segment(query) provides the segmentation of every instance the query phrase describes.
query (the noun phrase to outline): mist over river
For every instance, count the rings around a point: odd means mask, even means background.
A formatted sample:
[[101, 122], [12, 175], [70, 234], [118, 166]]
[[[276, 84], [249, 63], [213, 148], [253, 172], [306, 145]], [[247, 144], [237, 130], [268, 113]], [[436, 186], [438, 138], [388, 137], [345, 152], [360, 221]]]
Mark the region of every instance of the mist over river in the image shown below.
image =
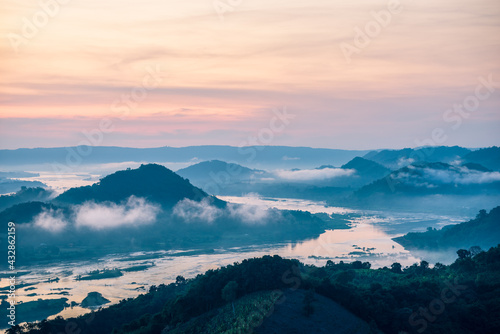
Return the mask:
[[[178, 275], [191, 278], [206, 271], [254, 257], [260, 257], [266, 254], [298, 259], [303, 263], [324, 266], [327, 260], [351, 262], [357, 260], [370, 262], [373, 268], [388, 266], [397, 261], [405, 267], [420, 261], [422, 256], [432, 264], [436, 262], [447, 264], [454, 260], [454, 253], [414, 254], [405, 250], [391, 239], [411, 231], [423, 231], [428, 227], [439, 227], [464, 221], [470, 217], [407, 213], [360, 211], [339, 207], [326, 207], [324, 203], [294, 199], [261, 198], [257, 196], [220, 198], [226, 201], [279, 209], [308, 211], [312, 213], [324, 213], [348, 220], [351, 229], [327, 230], [318, 238], [295, 243], [285, 241], [278, 243], [254, 246], [212, 249], [194, 249], [190, 252], [183, 250], [176, 250], [108, 255], [97, 260], [59, 263], [18, 268], [18, 271], [26, 271], [30, 273], [18, 277], [17, 286], [25, 286], [17, 289], [17, 302], [25, 302], [46, 299], [68, 298], [68, 303], [75, 302], [80, 304], [89, 292], [99, 292], [113, 304], [125, 298], [132, 298], [149, 290], [150, 286], [174, 282]], [[85, 281], [76, 279], [78, 275], [85, 275], [94, 270], [130, 268], [136, 266], [150, 267], [144, 271], [124, 272], [122, 277]], [[72, 317], [87, 313], [91, 310], [75, 306], [53, 315], [49, 319], [59, 316]], [[1, 278], [0, 287], [6, 287], [9, 283], [7, 278]], [[58, 282], [49, 282], [55, 278]]]

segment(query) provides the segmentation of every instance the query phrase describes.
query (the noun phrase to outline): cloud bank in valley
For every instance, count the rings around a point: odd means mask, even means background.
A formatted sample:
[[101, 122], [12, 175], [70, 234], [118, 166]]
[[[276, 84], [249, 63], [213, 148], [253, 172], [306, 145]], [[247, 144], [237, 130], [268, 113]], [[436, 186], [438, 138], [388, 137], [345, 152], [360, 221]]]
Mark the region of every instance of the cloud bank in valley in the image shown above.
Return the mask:
[[248, 225], [262, 225], [267, 223], [271, 217], [272, 211], [264, 207], [255, 205], [239, 204], [228, 204], [228, 212], [231, 218], [237, 219]]
[[[49, 232], [58, 233], [69, 227], [86, 228], [97, 231], [107, 230], [115, 228], [141, 226], [152, 224], [157, 221], [157, 217], [161, 210], [158, 205], [150, 203], [143, 198], [132, 196], [125, 202], [120, 204], [110, 202], [98, 203], [91, 201], [74, 207], [72, 215], [68, 217], [62, 210], [44, 210], [32, 220], [32, 225]], [[211, 224], [220, 218], [232, 219], [247, 225], [262, 225], [272, 220], [279, 219], [282, 215], [276, 210], [271, 210], [258, 205], [236, 204], [229, 203], [225, 209], [217, 208], [206, 198], [199, 202], [191, 200], [186, 198], [176, 204], [172, 212], [173, 216], [181, 219], [187, 223], [199, 222], [207, 224]]]
[[460, 168], [449, 170], [440, 170], [428, 169], [428, 168], [424, 170], [425, 176], [429, 178], [432, 182], [447, 184], [445, 183], [466, 184], [482, 184], [500, 181], [500, 172], [485, 172], [474, 170], [470, 170], [464, 167], [458, 167]]
[[173, 215], [178, 217], [189, 223], [196, 221], [203, 221], [210, 224], [213, 223], [216, 219], [222, 215], [222, 210], [210, 204], [209, 200], [206, 198], [199, 202], [191, 200], [187, 198], [177, 203], [173, 210]]
[[87, 227], [96, 230], [101, 230], [126, 226], [140, 226], [150, 224], [156, 221], [157, 216], [160, 211], [160, 207], [156, 205], [149, 203], [144, 199], [132, 196], [123, 204], [87, 202], [75, 208], [75, 225], [78, 227]]
[[199, 222], [211, 224], [220, 218], [227, 218], [239, 221], [244, 224], [249, 225], [263, 225], [270, 221], [271, 218], [275, 219], [280, 217], [280, 213], [275, 210], [270, 210], [265, 207], [256, 205], [238, 204], [229, 203], [225, 209], [218, 208], [211, 204], [209, 200], [205, 199], [199, 202], [188, 199], [185, 199], [176, 204], [173, 210], [173, 215], [183, 220], [187, 223]]
[[490, 171], [486, 172], [472, 169], [462, 166], [452, 167], [449, 169], [420, 168], [413, 166], [409, 166], [408, 168], [414, 173], [409, 173], [405, 172], [397, 174], [395, 178], [406, 183], [412, 183], [416, 186], [425, 186], [431, 188], [440, 185], [452, 184], [463, 185], [486, 184], [496, 182], [500, 182], [500, 172], [496, 172]]
[[65, 229], [69, 222], [66, 219], [62, 210], [54, 210], [52, 209], [48, 210], [44, 209], [40, 214], [35, 217], [33, 221], [33, 225], [40, 228], [54, 233], [58, 233]]
[[356, 171], [351, 169], [331, 168], [325, 168], [323, 169], [318, 169], [296, 170], [278, 170], [274, 172], [276, 176], [284, 180], [295, 181], [318, 181], [353, 175]]

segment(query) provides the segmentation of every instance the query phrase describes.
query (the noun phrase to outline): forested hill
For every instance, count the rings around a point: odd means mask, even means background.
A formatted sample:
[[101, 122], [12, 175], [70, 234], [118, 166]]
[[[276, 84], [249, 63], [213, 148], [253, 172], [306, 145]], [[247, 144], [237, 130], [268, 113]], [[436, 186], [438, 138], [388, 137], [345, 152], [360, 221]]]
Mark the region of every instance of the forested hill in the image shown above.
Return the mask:
[[[130, 169], [119, 171], [105, 177], [91, 186], [72, 188], [63, 193], [53, 200], [55, 204], [81, 204], [87, 201], [91, 201], [100, 202], [109, 201], [117, 203], [126, 199], [131, 196], [142, 197], [170, 208], [185, 198], [200, 201], [204, 198], [209, 197], [204, 191], [191, 185], [189, 181], [183, 178], [167, 168], [157, 164], [145, 164], [136, 169]], [[223, 202], [215, 198], [212, 198], [213, 202], [223, 206]]]
[[[446, 334], [467, 333], [496, 334], [500, 331], [500, 245], [473, 256], [465, 250], [458, 251], [460, 258], [449, 266], [437, 264], [432, 268], [424, 261], [406, 268], [397, 263], [377, 270], [370, 269], [370, 263], [354, 262], [350, 264], [327, 262], [326, 266], [318, 268], [276, 256], [253, 259], [208, 272], [193, 279], [178, 277], [176, 283], [151, 288], [149, 293], [75, 319], [56, 319], [9, 329], [6, 333], [60, 333], [69, 328], [81, 333], [168, 333], [172, 334], [189, 333], [290, 333], [292, 329], [301, 329], [308, 333], [331, 333], [335, 330], [348, 333], [385, 333], [389, 334], [412, 333]], [[342, 319], [342, 325], [334, 325], [334, 318]]]
[[439, 230], [430, 228], [426, 232], [420, 233], [412, 232], [400, 237], [393, 239], [407, 249], [420, 249], [439, 250], [453, 248], [453, 249], [462, 248], [469, 248], [474, 246], [478, 246], [486, 249], [497, 244], [500, 240], [500, 206], [493, 209], [488, 213], [484, 210], [481, 210], [475, 219], [455, 225], [448, 225]]

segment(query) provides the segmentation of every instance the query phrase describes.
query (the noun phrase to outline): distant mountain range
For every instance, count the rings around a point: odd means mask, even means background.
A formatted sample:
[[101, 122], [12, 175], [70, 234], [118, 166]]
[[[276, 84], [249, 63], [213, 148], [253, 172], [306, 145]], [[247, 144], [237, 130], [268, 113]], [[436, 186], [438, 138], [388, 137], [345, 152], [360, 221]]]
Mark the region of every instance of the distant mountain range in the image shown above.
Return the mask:
[[386, 178], [380, 179], [366, 186], [355, 192], [356, 197], [362, 198], [381, 194], [398, 196], [403, 194], [409, 196], [417, 196], [433, 194], [469, 194], [500, 193], [500, 173], [491, 171], [480, 165], [476, 164], [452, 165], [440, 162], [431, 163], [425, 162], [410, 165], [397, 170], [388, 175]]
[[[411, 210], [440, 211], [460, 207], [466, 215], [485, 207], [491, 207], [500, 201], [500, 173], [473, 162], [464, 162], [460, 164], [454, 160], [452, 164], [440, 162], [415, 162], [394, 171], [378, 163], [365, 158], [356, 157], [339, 168], [332, 165], [323, 165], [314, 169], [299, 169], [267, 171], [252, 169], [237, 164], [220, 161], [209, 161], [200, 163], [178, 171], [183, 176], [208, 193], [215, 195], [240, 196], [251, 193], [256, 193], [267, 197], [298, 198], [325, 201], [332, 205], [354, 206], [360, 208], [387, 208]], [[447, 154], [450, 159], [453, 155]]]
[[375, 209], [417, 210], [423, 212], [461, 212], [466, 215], [484, 208], [492, 207], [500, 203], [500, 172], [490, 170], [476, 163], [467, 163], [460, 165], [452, 165], [440, 162], [418, 162], [399, 169], [382, 178], [360, 188], [351, 195], [336, 203], [328, 202], [333, 204]]
[[450, 164], [463, 163], [477, 163], [491, 170], [500, 171], [500, 148], [495, 146], [476, 150], [472, 150], [457, 146], [449, 147], [442, 146], [438, 147], [426, 147], [415, 149], [407, 148], [400, 150], [390, 150], [372, 151], [362, 157], [379, 163], [391, 169], [395, 170], [417, 162], [441, 162]]
[[262, 170], [251, 169], [238, 164], [225, 162], [218, 160], [212, 160], [199, 163], [177, 171], [177, 174], [187, 179], [194, 184], [204, 188], [209, 188], [209, 184], [216, 183], [232, 184], [236, 183], [253, 181], [267, 177], [271, 177], [269, 173]]
[[47, 190], [43, 188], [37, 187], [39, 188], [28, 188], [24, 187], [15, 194], [8, 195], [4, 195], [0, 196], [0, 211], [17, 204], [34, 201], [47, 201], [55, 194], [51, 190]]
[[367, 158], [356, 157], [340, 168], [347, 169], [352, 169], [356, 170], [358, 174], [366, 178], [377, 179], [385, 176], [389, 174], [391, 170], [376, 162], [371, 160], [365, 159]]
[[[283, 147], [253, 147], [256, 155], [254, 161], [248, 164], [240, 163], [235, 159], [230, 160], [210, 159], [179, 170], [177, 174], [160, 165], [144, 165], [137, 169], [118, 172], [103, 178], [99, 183], [89, 186], [70, 189], [51, 201], [52, 206], [63, 207], [82, 204], [89, 201], [98, 203], [111, 202], [119, 205], [132, 196], [141, 198], [169, 210], [185, 199], [199, 202], [206, 199], [217, 208], [224, 207], [224, 202], [217, 199], [212, 195], [240, 196], [254, 192], [269, 197], [295, 198], [324, 201], [331, 205], [370, 209], [416, 210], [420, 211], [463, 210], [462, 214], [469, 214], [483, 208], [494, 207], [500, 200], [500, 172], [496, 170], [500, 155], [500, 149], [496, 147], [474, 150], [458, 147], [441, 147], [363, 152], [364, 157], [355, 156], [360, 151], [346, 151]], [[246, 160], [239, 148], [222, 146], [205, 146], [181, 148], [136, 149], [101, 147], [93, 148], [93, 157], [88, 161], [116, 161], [120, 159], [130, 160], [173, 153], [163, 160], [179, 161], [206, 156], [236, 156], [241, 160]], [[35, 149], [27, 156], [36, 157], [42, 151], [50, 154], [38, 161], [48, 161], [70, 149]], [[44, 202], [43, 199], [16, 200], [16, 196], [0, 198], [0, 210], [3, 201], [12, 205], [32, 201]], [[3, 151], [0, 155], [5, 153], [24, 156], [23, 150]], [[251, 165], [261, 164], [266, 158], [270, 159], [264, 170]], [[353, 157], [340, 165], [336, 164], [340, 157]], [[303, 164], [309, 166], [318, 161], [323, 162], [312, 167], [297, 167]], [[282, 164], [292, 168], [268, 168]], [[38, 212], [42, 208], [39, 204], [34, 212]], [[432, 161], [413, 161], [425, 158]], [[22, 205], [16, 209], [24, 210]], [[33, 205], [28, 209], [35, 210]]]
[[373, 161], [358, 157], [356, 157], [340, 167], [336, 167], [332, 165], [325, 165], [312, 169], [307, 170], [301, 169], [283, 170], [275, 172], [273, 176], [276, 183], [300, 183], [323, 187], [331, 187], [355, 189], [384, 177], [389, 174], [391, 170]]
[[98, 164], [136, 161], [141, 162], [161, 162], [182, 163], [215, 160], [231, 161], [255, 168], [310, 168], [326, 164], [342, 165], [355, 157], [364, 155], [370, 151], [356, 150], [324, 149], [303, 147], [269, 146], [259, 146], [241, 147], [208, 145], [206, 146], [144, 148], [108, 147], [73, 147], [0, 150], [0, 167], [8, 168], [9, 166], [43, 164], [59, 164], [63, 166], [72, 166], [86, 164]]
[[345, 170], [353, 170], [356, 172], [351, 175], [342, 178], [336, 179], [331, 180], [328, 184], [332, 186], [341, 186], [346, 187], [357, 188], [363, 186], [383, 177], [387, 176], [391, 171], [390, 169], [374, 161], [359, 157], [357, 157], [340, 167]]
[[217, 160], [202, 162], [177, 171], [178, 174], [190, 180], [193, 184], [214, 195], [241, 195], [249, 193], [258, 193], [265, 196], [284, 197], [306, 196], [305, 198], [321, 199], [320, 192], [324, 195], [328, 193], [345, 194], [344, 188], [351, 189], [358, 188], [375, 180], [388, 175], [391, 171], [387, 168], [375, 162], [360, 157], [356, 157], [351, 161], [339, 168], [331, 165], [326, 165], [313, 169], [299, 169], [267, 171], [249, 168], [235, 163], [228, 163]]
[[393, 172], [385, 178], [379, 180], [356, 191], [355, 195], [359, 197], [366, 197], [381, 194], [393, 194], [397, 196], [402, 194], [411, 195], [448, 194], [479, 194], [487, 192], [500, 192], [500, 172], [493, 172], [478, 164], [468, 164], [456, 166], [440, 162], [431, 163], [421, 162], [404, 167]]
[[184, 163], [215, 160], [229, 161], [246, 166], [259, 169], [280, 168], [313, 168], [324, 165], [341, 166], [356, 157], [362, 157], [394, 170], [415, 162], [440, 162], [451, 163], [458, 160], [469, 162], [479, 163], [492, 170], [500, 170], [500, 148], [494, 147], [476, 150], [455, 146], [424, 147], [415, 149], [407, 148], [399, 150], [356, 150], [326, 149], [303, 147], [271, 146], [259, 146], [241, 147], [209, 145], [205, 146], [144, 148], [110, 147], [101, 146], [95, 147], [71, 147], [0, 150], [0, 167], [5, 168], [11, 166], [49, 164], [58, 164], [71, 167], [76, 165], [114, 163], [135, 161], [136, 162], [157, 162]]
[[48, 186], [43, 183], [39, 181], [34, 181], [22, 180], [7, 178], [1, 178], [0, 176], [0, 194], [6, 194], [16, 192], [20, 190], [24, 187], [32, 187], [30, 188], [41, 187], [45, 188]]
[[415, 149], [407, 148], [400, 150], [392, 150], [372, 151], [365, 155], [364, 158], [377, 162], [391, 169], [398, 169], [406, 166], [412, 163], [424, 161], [427, 162], [439, 162], [450, 163], [460, 159], [471, 152], [471, 150], [466, 148], [455, 146], [451, 147], [442, 146], [438, 147], [428, 147]]
[[17, 178], [29, 178], [41, 176], [37, 173], [33, 173], [20, 171], [9, 171], [11, 172], [0, 171], [0, 194], [4, 194], [11, 193], [19, 191], [23, 187], [30, 187], [34, 188], [37, 187], [41, 187], [45, 188], [47, 187], [44, 183], [37, 181], [25, 180], [21, 180]]
[[481, 149], [471, 152], [463, 157], [465, 162], [473, 163], [477, 163], [484, 166], [489, 169], [493, 170], [500, 171], [500, 147], [493, 147]]

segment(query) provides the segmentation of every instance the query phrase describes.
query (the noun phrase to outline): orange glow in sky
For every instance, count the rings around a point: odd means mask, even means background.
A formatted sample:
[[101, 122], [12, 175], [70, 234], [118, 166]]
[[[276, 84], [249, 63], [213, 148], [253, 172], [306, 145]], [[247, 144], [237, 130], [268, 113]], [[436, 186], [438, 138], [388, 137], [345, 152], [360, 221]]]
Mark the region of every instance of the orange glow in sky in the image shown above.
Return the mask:
[[[498, 144], [500, 119], [500, 3], [496, 0], [450, 0], [436, 1], [386, 0], [313, 0], [244, 1], [225, 12], [213, 6], [216, 1], [146, 0], [138, 1], [56, 0], [26, 1], [4, 0], [0, 6], [0, 55], [0, 148], [76, 145], [85, 130], [96, 126], [102, 118], [113, 118], [115, 127], [102, 144], [137, 147], [212, 144], [239, 145], [245, 138], [268, 124], [274, 108], [285, 107], [297, 117], [273, 144], [282, 145], [365, 149], [370, 148], [415, 146], [437, 127], [443, 128], [449, 137], [445, 145], [486, 146]], [[456, 132], [443, 117], [444, 112], [474, 93], [480, 78], [492, 77], [497, 86]]]

